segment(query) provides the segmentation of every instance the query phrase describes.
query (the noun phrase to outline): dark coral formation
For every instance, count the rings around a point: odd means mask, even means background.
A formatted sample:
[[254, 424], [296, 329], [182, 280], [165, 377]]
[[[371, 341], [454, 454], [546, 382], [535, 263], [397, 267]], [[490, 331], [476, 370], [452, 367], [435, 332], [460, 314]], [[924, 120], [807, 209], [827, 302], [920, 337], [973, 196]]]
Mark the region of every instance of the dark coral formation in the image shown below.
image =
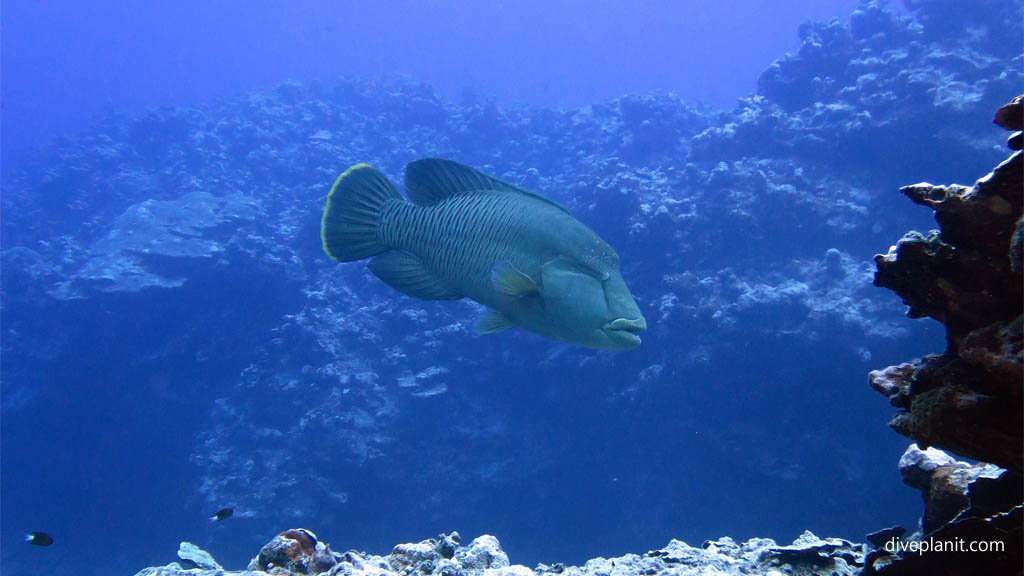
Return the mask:
[[278, 535], [261, 549], [258, 555], [249, 563], [248, 571], [270, 571], [276, 567], [290, 574], [319, 574], [329, 570], [339, 562], [339, 556], [331, 551], [328, 545], [319, 541], [311, 531], [299, 528], [286, 530]]
[[[945, 352], [870, 373], [870, 384], [901, 410], [889, 424], [896, 431], [915, 440], [923, 448], [936, 446], [1008, 469], [983, 464], [971, 465], [936, 455], [930, 455], [911, 445], [900, 464], [905, 483], [921, 489], [926, 501], [921, 535], [932, 540], [1001, 541], [1007, 545], [1003, 553], [951, 558], [907, 553], [880, 572], [885, 574], [952, 573], [963, 569], [1008, 573], [1021, 567], [1022, 510], [1021, 475], [1024, 456], [1024, 433], [1022, 345], [1024, 338], [1024, 289], [1019, 245], [1024, 199], [1024, 159], [1018, 150], [972, 187], [919, 184], [900, 189], [914, 202], [933, 208], [939, 229], [926, 235], [911, 231], [884, 255], [877, 255], [875, 284], [894, 290], [908, 306], [911, 318], [930, 317], [946, 325], [947, 347]], [[1014, 133], [1024, 129], [1024, 98], [1018, 97], [997, 112], [995, 122]]]
[[[935, 448], [921, 449], [915, 444], [911, 444], [901, 458], [899, 466], [904, 483], [921, 491], [924, 502], [924, 512], [921, 519], [921, 532], [929, 535], [956, 519], [959, 515], [972, 508], [971, 498], [977, 486], [994, 483], [1001, 485], [1013, 481], [1014, 474], [991, 464], [971, 464], [954, 459], [944, 452]], [[1009, 492], [1017, 494], [1016, 501], [1020, 499], [1020, 490]], [[972, 515], [980, 510], [971, 510]]]
[[1012, 132], [1011, 136], [1008, 139], [1007, 145], [1014, 150], [1021, 150], [1024, 145], [1022, 141], [1022, 127], [1024, 127], [1024, 95], [1016, 97], [1010, 102], [1000, 108], [996, 113], [993, 121], [1001, 127]]
[[1024, 299], [1021, 268], [1012, 261], [1009, 250], [1024, 207], [1021, 152], [1016, 152], [972, 188], [918, 184], [900, 189], [915, 202], [933, 208], [940, 229], [926, 235], [911, 231], [885, 255], [877, 255], [875, 284], [894, 290], [909, 307], [910, 318], [931, 317], [945, 324], [948, 344], [945, 353], [871, 374], [872, 387], [888, 396], [894, 405], [904, 410], [890, 422], [893, 428], [924, 446], [936, 445], [971, 458], [992, 462], [1018, 472], [1022, 471], [1024, 421], [1020, 409], [1022, 398], [1022, 310]]
[[[897, 576], [983, 574], [1020, 574], [1024, 561], [1021, 544], [1024, 537], [1024, 508], [1021, 503], [1024, 498], [1020, 476], [990, 464], [970, 464], [949, 459], [950, 463], [943, 463], [934, 467], [925, 485], [920, 486], [926, 504], [920, 531], [911, 538], [901, 542], [899, 530], [887, 529], [871, 542], [877, 547], [865, 557], [864, 575]], [[907, 452], [922, 452], [913, 444]], [[934, 449], [928, 449], [946, 458], [945, 454]]]

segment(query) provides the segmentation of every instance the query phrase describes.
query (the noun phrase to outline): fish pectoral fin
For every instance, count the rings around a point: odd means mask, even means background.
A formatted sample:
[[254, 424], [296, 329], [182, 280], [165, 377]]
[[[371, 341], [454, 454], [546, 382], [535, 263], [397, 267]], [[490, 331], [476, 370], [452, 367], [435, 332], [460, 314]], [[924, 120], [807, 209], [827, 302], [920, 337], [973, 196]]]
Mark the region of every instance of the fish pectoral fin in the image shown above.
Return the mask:
[[515, 327], [515, 323], [499, 312], [492, 310], [488, 310], [483, 316], [478, 319], [474, 326], [474, 331], [479, 334], [487, 334], [499, 332]]
[[529, 276], [519, 270], [508, 261], [500, 261], [492, 268], [491, 275], [491, 281], [496, 290], [506, 295], [513, 297], [524, 297], [540, 294], [540, 289], [536, 282]]
[[450, 288], [442, 281], [432, 274], [419, 258], [406, 252], [397, 250], [390, 250], [373, 258], [368, 264], [370, 271], [391, 287], [411, 297], [424, 300], [457, 300], [464, 297]]

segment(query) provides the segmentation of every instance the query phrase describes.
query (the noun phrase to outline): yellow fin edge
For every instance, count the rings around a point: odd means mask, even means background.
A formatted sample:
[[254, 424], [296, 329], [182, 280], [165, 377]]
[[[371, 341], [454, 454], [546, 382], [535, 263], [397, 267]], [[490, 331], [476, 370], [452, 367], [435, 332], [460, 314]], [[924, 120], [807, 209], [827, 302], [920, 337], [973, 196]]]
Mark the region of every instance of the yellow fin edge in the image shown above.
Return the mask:
[[326, 233], [326, 228], [327, 218], [330, 211], [334, 195], [338, 187], [345, 177], [355, 170], [365, 167], [372, 168], [371, 164], [365, 163], [359, 163], [349, 167], [338, 177], [332, 186], [327, 196], [324, 209], [322, 214], [320, 235], [323, 251], [331, 258], [336, 261], [341, 261], [330, 252], [327, 244]]

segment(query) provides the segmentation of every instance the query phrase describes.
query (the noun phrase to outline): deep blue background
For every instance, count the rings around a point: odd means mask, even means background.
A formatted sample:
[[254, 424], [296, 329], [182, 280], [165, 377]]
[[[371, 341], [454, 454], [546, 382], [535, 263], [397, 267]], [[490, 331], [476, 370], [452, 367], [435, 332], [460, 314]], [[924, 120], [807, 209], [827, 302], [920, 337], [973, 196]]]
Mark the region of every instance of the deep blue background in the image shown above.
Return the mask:
[[523, 102], [550, 105], [584, 105], [633, 92], [672, 89], [689, 100], [728, 106], [754, 90], [757, 75], [774, 59], [800, 45], [794, 30], [804, 19], [846, 18], [857, 0], [755, 0], [618, 2], [546, 1], [480, 2], [385, 0], [379, 2], [257, 1], [140, 3], [128, 1], [52, 2], [8, 0], [0, 8], [2, 27], [3, 164], [61, 132], [80, 130], [105, 107], [135, 113], [161, 105], [188, 105], [271, 86], [288, 79], [330, 81], [340, 75], [406, 74], [434, 85], [441, 95], [458, 100], [464, 89], [497, 96], [500, 103]]

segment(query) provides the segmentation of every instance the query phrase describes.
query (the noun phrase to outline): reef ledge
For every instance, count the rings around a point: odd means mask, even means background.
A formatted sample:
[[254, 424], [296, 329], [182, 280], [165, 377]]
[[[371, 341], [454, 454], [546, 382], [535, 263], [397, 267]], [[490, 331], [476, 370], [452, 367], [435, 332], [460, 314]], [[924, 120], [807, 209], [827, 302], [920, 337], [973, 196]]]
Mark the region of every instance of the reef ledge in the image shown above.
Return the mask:
[[[336, 553], [307, 529], [285, 530], [264, 546], [244, 571], [225, 571], [207, 554], [194, 545], [183, 542], [179, 551], [180, 561], [159, 567], [151, 567], [138, 572], [136, 576], [278, 576], [323, 574], [327, 576], [675, 576], [705, 575], [732, 576], [759, 574], [770, 576], [796, 575], [801, 576], [847, 576], [861, 573], [867, 546], [836, 538], [821, 539], [806, 531], [789, 545], [780, 545], [768, 538], [755, 538], [739, 543], [727, 537], [706, 541], [698, 548], [673, 539], [665, 547], [642, 554], [628, 554], [615, 558], [594, 558], [579, 566], [538, 564], [534, 569], [510, 563], [497, 538], [491, 535], [481, 535], [464, 546], [457, 531], [415, 543], [398, 544], [387, 556], [354, 551]], [[186, 556], [180, 550], [190, 550]]]

